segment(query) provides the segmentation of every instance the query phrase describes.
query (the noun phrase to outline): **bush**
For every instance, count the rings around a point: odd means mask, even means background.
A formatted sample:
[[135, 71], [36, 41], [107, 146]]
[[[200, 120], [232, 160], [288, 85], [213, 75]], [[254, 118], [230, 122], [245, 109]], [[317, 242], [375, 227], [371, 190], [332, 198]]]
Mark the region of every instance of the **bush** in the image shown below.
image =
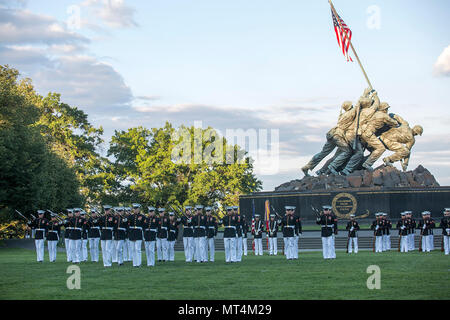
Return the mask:
[[27, 225], [22, 221], [16, 220], [14, 220], [7, 223], [0, 224], [0, 240], [7, 239], [22, 239], [25, 237]]

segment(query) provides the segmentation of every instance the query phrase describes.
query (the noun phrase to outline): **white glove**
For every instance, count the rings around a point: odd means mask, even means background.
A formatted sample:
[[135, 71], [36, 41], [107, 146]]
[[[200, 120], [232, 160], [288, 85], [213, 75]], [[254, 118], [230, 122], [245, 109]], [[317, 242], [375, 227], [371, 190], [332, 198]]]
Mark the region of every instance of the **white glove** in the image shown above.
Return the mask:
[[401, 230], [404, 230], [406, 227], [405, 226], [401, 226]]
[[353, 231], [354, 229], [354, 227], [351, 227], [350, 231]]
[[425, 230], [426, 229], [426, 225], [424, 224], [423, 226], [423, 230]]
[[377, 225], [375, 229], [376, 230], [378, 230], [379, 229], [379, 225]]
[[450, 235], [450, 228], [448, 228], [446, 229], [447, 235]]

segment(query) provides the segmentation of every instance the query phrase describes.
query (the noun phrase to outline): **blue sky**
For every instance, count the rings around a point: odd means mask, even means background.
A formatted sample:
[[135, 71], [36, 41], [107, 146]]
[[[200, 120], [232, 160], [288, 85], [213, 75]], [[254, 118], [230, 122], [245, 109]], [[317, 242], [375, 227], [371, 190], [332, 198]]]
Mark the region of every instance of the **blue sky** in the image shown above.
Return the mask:
[[[194, 120], [202, 120], [204, 126], [210, 125], [223, 131], [228, 128], [278, 129], [280, 137], [280, 171], [273, 175], [261, 175], [266, 191], [286, 181], [302, 177], [299, 169], [323, 144], [326, 132], [335, 124], [340, 104], [345, 100], [357, 101], [366, 84], [357, 63], [347, 63], [339, 50], [333, 29], [328, 1], [249, 0], [207, 1], [126, 1], [113, 0], [55, 1], [40, 0], [18, 1], [0, 0], [1, 10], [9, 26], [0, 23], [0, 64], [9, 63], [34, 80], [35, 87], [43, 94], [50, 90], [62, 93], [62, 99], [88, 112], [92, 122], [105, 128], [105, 140], [117, 129], [123, 130], [136, 125], [161, 126], [166, 119], [177, 125], [193, 125]], [[410, 170], [423, 163], [443, 185], [450, 185], [450, 105], [448, 97], [450, 81], [450, 49], [445, 51], [450, 45], [450, 4], [447, 0], [417, 1], [336, 0], [333, 4], [353, 32], [353, 43], [374, 86], [382, 100], [390, 103], [393, 112], [400, 114], [412, 125], [421, 124], [424, 128], [424, 136], [417, 139], [411, 161]], [[79, 6], [82, 25], [76, 29], [67, 28], [66, 22], [72, 17], [67, 8], [73, 5]], [[367, 10], [373, 6], [380, 13], [379, 28], [369, 28], [367, 23], [374, 15]], [[27, 30], [11, 29], [21, 16], [31, 22]], [[55, 23], [61, 28], [47, 28]]]

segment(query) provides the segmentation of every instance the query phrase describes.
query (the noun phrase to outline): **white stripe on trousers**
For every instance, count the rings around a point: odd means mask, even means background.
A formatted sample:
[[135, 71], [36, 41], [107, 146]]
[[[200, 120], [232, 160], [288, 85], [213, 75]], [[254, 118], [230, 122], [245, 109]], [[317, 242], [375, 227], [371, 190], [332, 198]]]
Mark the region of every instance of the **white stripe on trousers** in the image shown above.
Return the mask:
[[353, 253], [354, 250], [354, 253], [358, 253], [358, 238], [356, 237], [351, 237], [347, 240], [349, 241], [348, 246], [348, 253]]
[[112, 260], [111, 262], [113, 252], [112, 251], [112, 241], [114, 240], [102, 240], [100, 241], [101, 243], [102, 257], [103, 263], [105, 267], [110, 267], [112, 264]]
[[98, 262], [99, 260], [99, 244], [100, 238], [89, 238], [89, 244], [91, 260], [93, 262]]
[[147, 261], [147, 266], [154, 266], [155, 264], [155, 251], [156, 241], [146, 241], [144, 242]]
[[44, 239], [35, 239], [35, 244], [37, 257], [37, 261], [43, 261], [44, 259]]
[[65, 241], [65, 246], [66, 252], [67, 262], [71, 262], [72, 261], [70, 245], [70, 239], [66, 238], [64, 239]]
[[49, 241], [51, 240], [47, 241], [49, 256], [49, 260], [50, 262], [54, 262], [56, 260], [57, 250], [57, 245], [58, 241], [57, 240], [53, 241]]
[[186, 262], [192, 262], [194, 254], [194, 249], [195, 251], [193, 237], [183, 237], [183, 240], [184, 250]]
[[236, 255], [236, 237], [232, 238], [224, 238], [225, 256], [226, 262], [235, 262], [236, 260], [235, 253]]
[[80, 239], [76, 240], [70, 240], [70, 246], [71, 252], [72, 262], [77, 263], [79, 263], [81, 260], [81, 250], [82, 240]]

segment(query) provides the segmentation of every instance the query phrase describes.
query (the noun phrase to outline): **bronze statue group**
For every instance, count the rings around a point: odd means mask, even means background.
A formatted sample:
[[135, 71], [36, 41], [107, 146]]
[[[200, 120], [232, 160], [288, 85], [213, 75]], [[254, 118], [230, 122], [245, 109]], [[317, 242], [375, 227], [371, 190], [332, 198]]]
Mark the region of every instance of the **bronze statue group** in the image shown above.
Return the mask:
[[[176, 216], [173, 210], [167, 214], [165, 208], [148, 207], [148, 213], [144, 215], [140, 204], [133, 204], [132, 207], [112, 207], [108, 205], [103, 206], [103, 214], [93, 207], [88, 213], [79, 208], [67, 209], [67, 215], [51, 213], [50, 220], [45, 219], [45, 210], [37, 210], [38, 217], [28, 223], [28, 230], [33, 230], [38, 263], [44, 261], [44, 243], [46, 239], [50, 262], [56, 262], [57, 244], [63, 231], [67, 262], [76, 264], [88, 261], [89, 255], [92, 262], [99, 262], [100, 247], [104, 267], [111, 267], [114, 262], [120, 265], [131, 261], [134, 267], [141, 267], [142, 241], [145, 249], [147, 266], [154, 267], [156, 262], [169, 262], [175, 260], [175, 243], [178, 238], [178, 232], [182, 229], [185, 259], [187, 263], [195, 262], [199, 263], [214, 262], [215, 250], [215, 240], [219, 226], [223, 226], [223, 236], [226, 263], [234, 263], [241, 262], [243, 256], [248, 256], [247, 235], [250, 231], [254, 240], [255, 256], [263, 255], [262, 243], [263, 231], [267, 234], [269, 255], [278, 255], [277, 232], [281, 227], [284, 243], [283, 251], [287, 260], [298, 260], [299, 240], [302, 229], [301, 219], [294, 214], [296, 206], [285, 206], [285, 216], [276, 218], [274, 214], [270, 215], [269, 221], [262, 221], [259, 215], [255, 215], [250, 228], [248, 222], [239, 213], [239, 207], [226, 207], [226, 215], [220, 219], [213, 215], [213, 208], [199, 205], [193, 207], [187, 206]], [[396, 226], [399, 236], [399, 252], [406, 252], [414, 250], [414, 237], [416, 228], [420, 231], [419, 251], [428, 252], [434, 250], [433, 229], [438, 227], [428, 211], [422, 212], [422, 218], [417, 224], [411, 211], [401, 212], [401, 217]], [[317, 216], [316, 222], [321, 228], [322, 249], [324, 259], [336, 259], [335, 238], [338, 232], [338, 222], [330, 206], [323, 206], [322, 210]], [[374, 235], [373, 251], [377, 253], [390, 250], [391, 246], [390, 238], [392, 223], [387, 217], [387, 213], [376, 213], [376, 219], [371, 225]], [[360, 227], [353, 214], [345, 227], [348, 233], [347, 253], [358, 253], [358, 233]], [[450, 248], [450, 208], [445, 208], [439, 227], [443, 232], [442, 251], [449, 256]]]

